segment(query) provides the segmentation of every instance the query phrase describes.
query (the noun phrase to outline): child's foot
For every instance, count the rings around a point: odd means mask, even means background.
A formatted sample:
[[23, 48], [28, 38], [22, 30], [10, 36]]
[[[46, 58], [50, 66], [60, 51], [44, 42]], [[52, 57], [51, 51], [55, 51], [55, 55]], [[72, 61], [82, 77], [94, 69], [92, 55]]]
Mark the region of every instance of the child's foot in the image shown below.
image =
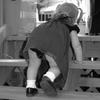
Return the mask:
[[37, 94], [38, 92], [39, 91], [35, 88], [26, 88], [26, 96], [31, 97]]
[[40, 85], [41, 87], [48, 96], [56, 96], [57, 94], [57, 93], [56, 89], [51, 81], [48, 77], [44, 76], [42, 79], [42, 82], [41, 80]]

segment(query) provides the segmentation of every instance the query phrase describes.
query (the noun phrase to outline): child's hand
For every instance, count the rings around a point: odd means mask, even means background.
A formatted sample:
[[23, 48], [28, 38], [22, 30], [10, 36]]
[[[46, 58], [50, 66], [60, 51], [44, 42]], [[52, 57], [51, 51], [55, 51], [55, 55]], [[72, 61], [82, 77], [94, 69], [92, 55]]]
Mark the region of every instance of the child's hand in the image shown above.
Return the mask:
[[82, 64], [82, 61], [74, 60], [73, 62], [77, 64]]

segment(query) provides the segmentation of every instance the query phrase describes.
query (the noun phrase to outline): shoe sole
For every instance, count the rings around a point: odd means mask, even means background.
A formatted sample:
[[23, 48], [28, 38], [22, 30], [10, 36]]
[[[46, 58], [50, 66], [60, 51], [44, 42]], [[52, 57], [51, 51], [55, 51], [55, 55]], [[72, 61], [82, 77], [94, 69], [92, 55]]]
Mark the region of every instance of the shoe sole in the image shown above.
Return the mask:
[[37, 93], [35, 94], [26, 94], [27, 97], [32, 97], [37, 95]]
[[35, 93], [26, 93], [27, 98], [28, 97], [32, 97], [38, 94], [38, 91], [33, 92]]
[[30, 94], [26, 94], [27, 97], [33, 97], [35, 95]]
[[57, 96], [57, 91], [46, 81], [41, 81], [40, 85], [42, 89], [43, 89], [46, 94], [46, 95], [54, 97], [55, 96]]

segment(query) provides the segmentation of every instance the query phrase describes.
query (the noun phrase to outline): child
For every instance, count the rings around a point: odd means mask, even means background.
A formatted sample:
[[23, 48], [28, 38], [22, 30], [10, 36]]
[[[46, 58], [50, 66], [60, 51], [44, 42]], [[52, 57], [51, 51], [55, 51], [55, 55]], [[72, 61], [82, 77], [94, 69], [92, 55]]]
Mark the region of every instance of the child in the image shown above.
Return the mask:
[[57, 89], [63, 89], [64, 86], [67, 78], [68, 68], [68, 57], [70, 42], [71, 41], [72, 46], [74, 50], [76, 56], [76, 60], [78, 61], [82, 61], [82, 51], [80, 43], [78, 39], [77, 34], [79, 31], [79, 27], [78, 29], [77, 25], [73, 25], [76, 23], [78, 14], [78, 8], [73, 4], [69, 3], [65, 3], [63, 4], [58, 6], [56, 10], [56, 11], [51, 19], [45, 23], [42, 24], [35, 28], [29, 37], [25, 47], [23, 51], [23, 56], [27, 59], [28, 63], [27, 77], [26, 94], [28, 96], [33, 96], [37, 94], [38, 93], [38, 89], [39, 87], [43, 89], [46, 95], [47, 94], [49, 96], [56, 96], [57, 94]]

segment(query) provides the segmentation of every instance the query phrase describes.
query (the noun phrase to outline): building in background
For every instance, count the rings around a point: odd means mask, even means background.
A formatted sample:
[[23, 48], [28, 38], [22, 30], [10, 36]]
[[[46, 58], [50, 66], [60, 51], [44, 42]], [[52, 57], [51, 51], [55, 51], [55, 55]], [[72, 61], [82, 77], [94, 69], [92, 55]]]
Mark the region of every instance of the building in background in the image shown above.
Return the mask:
[[[82, 8], [83, 12], [83, 17], [81, 25], [80, 23], [81, 33], [88, 33], [90, 29], [89, 26], [92, 26], [89, 24], [90, 22], [91, 17], [90, 12], [91, 14], [90, 5], [91, 7], [90, 3], [90, 0], [1, 0], [0, 1], [2, 1], [2, 3], [0, 3], [1, 6], [0, 7], [3, 9], [0, 9], [0, 24], [7, 24], [8, 28], [8, 33], [11, 34], [15, 34], [13, 35], [20, 34], [26, 34], [31, 32], [35, 27], [51, 18], [52, 14], [55, 10], [58, 4], [61, 4], [65, 2], [69, 2], [73, 3], [80, 8]], [[92, 1], [94, 0], [91, 0]]]

